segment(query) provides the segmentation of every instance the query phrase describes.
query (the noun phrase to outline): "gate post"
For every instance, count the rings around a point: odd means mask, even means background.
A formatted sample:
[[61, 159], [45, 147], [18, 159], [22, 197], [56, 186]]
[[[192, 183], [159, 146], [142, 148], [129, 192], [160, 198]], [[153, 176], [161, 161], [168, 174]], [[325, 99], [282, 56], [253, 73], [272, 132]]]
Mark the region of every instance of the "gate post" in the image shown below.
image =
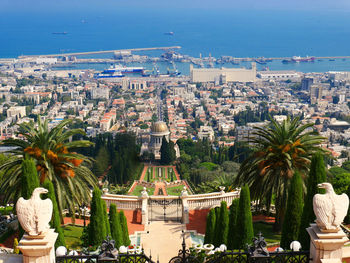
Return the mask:
[[146, 187], [144, 187], [142, 193], [141, 191], [142, 206], [141, 210], [142, 214], [142, 222], [140, 222], [144, 225], [148, 224], [148, 198], [149, 198], [148, 194], [146, 190]]
[[182, 190], [180, 198], [182, 199], [182, 224], [188, 224], [189, 222], [189, 208], [187, 200], [188, 197], [188, 193], [186, 188], [185, 185], [183, 190]]

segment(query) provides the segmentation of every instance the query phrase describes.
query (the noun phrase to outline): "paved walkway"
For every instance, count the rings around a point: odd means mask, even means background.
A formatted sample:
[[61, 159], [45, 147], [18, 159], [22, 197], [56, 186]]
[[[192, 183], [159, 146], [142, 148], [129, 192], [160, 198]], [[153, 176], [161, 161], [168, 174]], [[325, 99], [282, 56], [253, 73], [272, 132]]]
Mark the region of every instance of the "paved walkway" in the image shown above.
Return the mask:
[[163, 182], [156, 182], [155, 185], [154, 195], [160, 195], [159, 192], [161, 188], [163, 190], [163, 194], [161, 195], [166, 196], [167, 196], [167, 192], [166, 190], [165, 183]]
[[146, 173], [148, 169], [148, 166], [146, 165], [145, 164], [141, 175], [139, 180], [142, 181], [143, 181]]
[[[185, 225], [177, 222], [170, 222], [156, 221], [150, 223], [146, 228], [149, 234], [142, 234], [141, 238], [141, 242], [144, 249], [146, 255], [152, 255], [152, 258], [155, 262], [159, 256], [159, 263], [168, 263], [171, 258], [177, 256], [182, 244], [182, 239], [183, 235], [182, 230], [186, 230]], [[188, 249], [190, 245], [190, 239], [189, 234], [186, 234], [186, 246]]]

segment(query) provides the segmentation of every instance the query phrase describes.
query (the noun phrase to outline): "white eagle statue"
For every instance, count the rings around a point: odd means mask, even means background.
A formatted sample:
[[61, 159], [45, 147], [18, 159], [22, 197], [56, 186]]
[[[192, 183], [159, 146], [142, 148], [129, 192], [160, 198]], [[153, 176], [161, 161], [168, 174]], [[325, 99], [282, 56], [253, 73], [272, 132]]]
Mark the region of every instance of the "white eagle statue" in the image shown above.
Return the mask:
[[332, 185], [329, 183], [322, 183], [317, 186], [326, 190], [326, 194], [318, 194], [314, 195], [313, 200], [313, 209], [316, 216], [316, 223], [320, 229], [326, 232], [335, 232], [339, 230], [339, 227], [347, 213], [349, 204], [349, 197], [345, 194], [337, 195], [334, 191]]
[[53, 207], [52, 201], [49, 199], [42, 200], [40, 197], [40, 194], [48, 193], [48, 190], [44, 188], [35, 188], [30, 199], [26, 200], [22, 197], [17, 201], [16, 208], [18, 219], [23, 229], [31, 236], [44, 235], [50, 228], [49, 223], [51, 219], [52, 215]]

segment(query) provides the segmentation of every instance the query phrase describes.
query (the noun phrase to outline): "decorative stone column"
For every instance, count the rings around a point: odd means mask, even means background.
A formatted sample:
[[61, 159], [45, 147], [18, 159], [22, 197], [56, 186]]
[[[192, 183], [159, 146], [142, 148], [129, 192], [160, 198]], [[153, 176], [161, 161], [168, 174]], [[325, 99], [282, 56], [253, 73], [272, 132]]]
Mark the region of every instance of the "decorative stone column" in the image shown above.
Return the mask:
[[59, 234], [54, 232], [54, 229], [50, 229], [46, 234], [38, 236], [30, 236], [25, 234], [20, 241], [18, 247], [23, 254], [23, 263], [54, 263], [55, 261], [54, 245]]
[[189, 208], [187, 200], [188, 198], [188, 193], [186, 188], [185, 185], [181, 193], [180, 197], [182, 200], [182, 224], [188, 224], [189, 222]]
[[147, 192], [146, 187], [144, 187], [142, 193], [141, 191], [142, 207], [141, 213], [142, 211], [142, 222], [140, 222], [144, 225], [148, 224], [148, 199], [149, 197]]
[[225, 187], [223, 186], [219, 186], [220, 192], [221, 195], [225, 194]]
[[348, 240], [345, 233], [340, 229], [336, 232], [327, 232], [321, 231], [319, 227], [315, 224], [310, 224], [310, 226], [307, 230], [310, 236], [310, 257], [313, 263], [342, 262], [343, 255], [342, 254], [343, 249], [342, 249], [344, 245]]

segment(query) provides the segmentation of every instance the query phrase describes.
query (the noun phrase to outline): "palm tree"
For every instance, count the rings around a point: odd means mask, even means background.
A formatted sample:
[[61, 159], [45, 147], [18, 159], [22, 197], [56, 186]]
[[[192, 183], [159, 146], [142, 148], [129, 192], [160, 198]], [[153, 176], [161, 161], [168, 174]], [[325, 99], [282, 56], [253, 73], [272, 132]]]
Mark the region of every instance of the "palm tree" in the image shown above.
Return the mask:
[[21, 194], [21, 164], [27, 154], [35, 160], [39, 178], [41, 183], [47, 179], [53, 182], [60, 212], [67, 207], [74, 212], [76, 206], [90, 201], [90, 187], [96, 186], [96, 179], [88, 166], [91, 166], [92, 159], [80, 154], [70, 151], [73, 149], [92, 146], [91, 142], [84, 140], [69, 141], [71, 137], [78, 134], [85, 135], [84, 131], [80, 129], [67, 129], [66, 126], [73, 122], [72, 120], [64, 120], [55, 127], [50, 130], [48, 120], [42, 122], [39, 116], [37, 125], [33, 122], [20, 124], [17, 137], [21, 139], [7, 139], [2, 142], [2, 146], [10, 146], [13, 148], [7, 151], [9, 157], [5, 163], [0, 166], [0, 171], [4, 172], [0, 182], [0, 192], [4, 194], [5, 201], [16, 201]]
[[256, 127], [251, 142], [253, 150], [247, 159], [241, 164], [239, 172], [235, 182], [238, 185], [248, 184], [251, 191], [252, 199], [263, 201], [264, 200], [271, 205], [272, 196], [275, 195], [276, 219], [275, 229], [279, 231], [284, 215], [284, 209], [286, 205], [288, 184], [295, 171], [298, 171], [305, 176], [310, 164], [312, 155], [318, 151], [325, 151], [319, 146], [326, 138], [319, 136], [317, 132], [312, 129], [313, 124], [302, 124], [299, 117], [293, 118], [288, 117], [283, 122], [279, 123], [272, 119], [270, 125], [262, 128]]

